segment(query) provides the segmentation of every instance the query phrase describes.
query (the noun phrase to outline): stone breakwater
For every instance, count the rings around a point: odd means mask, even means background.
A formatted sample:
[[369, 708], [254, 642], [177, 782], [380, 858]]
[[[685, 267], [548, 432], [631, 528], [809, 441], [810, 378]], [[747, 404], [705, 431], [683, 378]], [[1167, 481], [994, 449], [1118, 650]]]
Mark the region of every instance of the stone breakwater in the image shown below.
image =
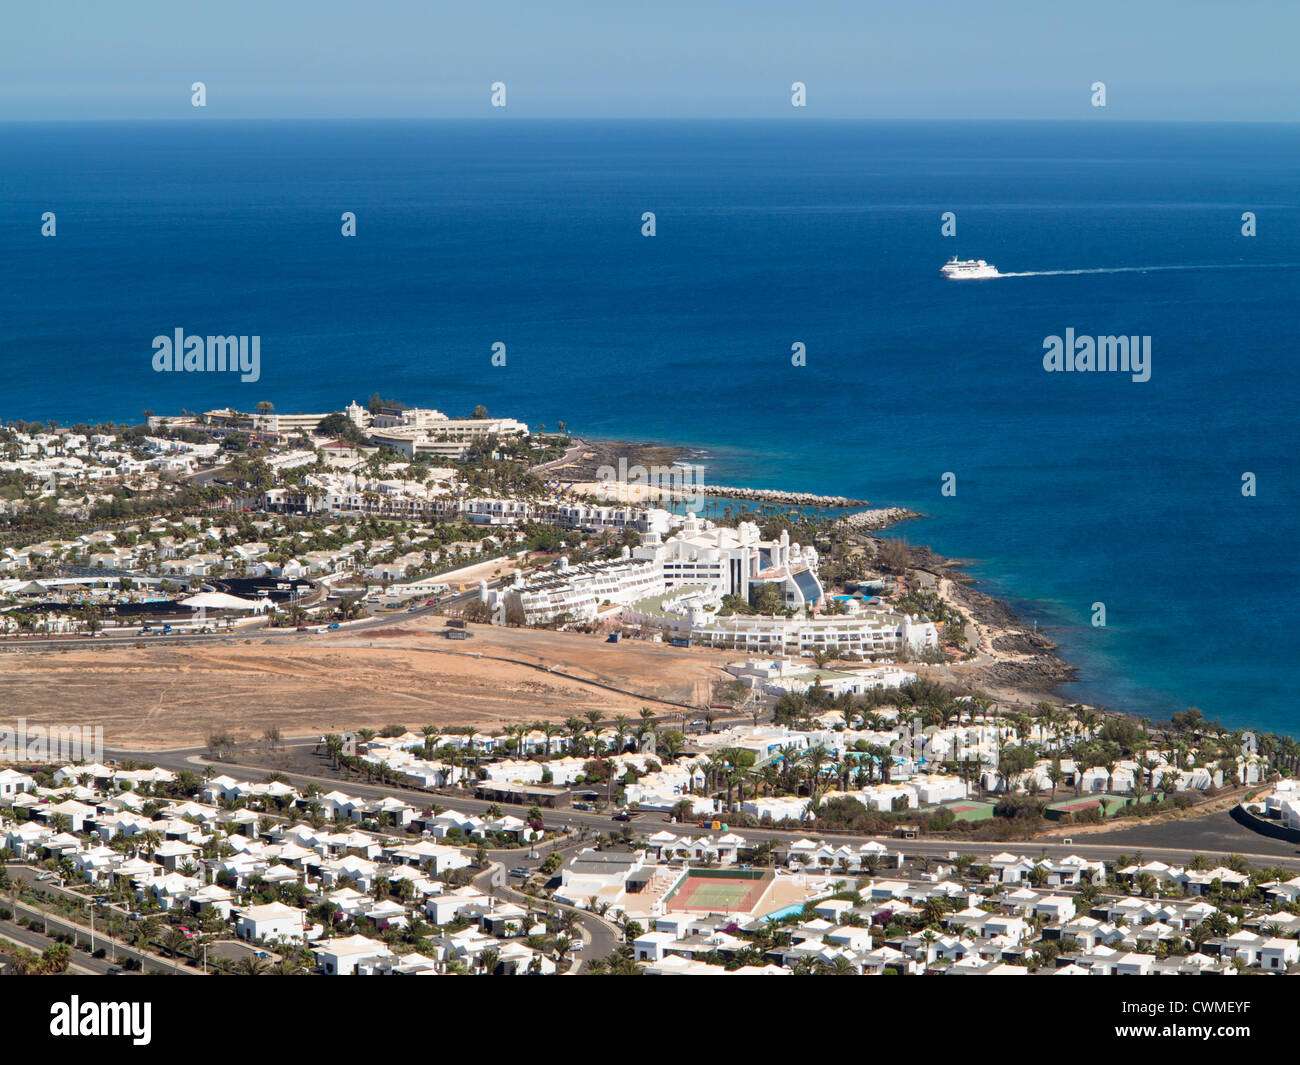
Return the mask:
[[839, 496], [825, 496], [805, 493], [776, 490], [744, 488], [715, 485], [699, 485], [695, 490], [704, 495], [772, 503], [831, 508], [841, 508], [866, 506], [868, 501]]
[[880, 529], [898, 522], [921, 516], [920, 514], [898, 507], [891, 507], [861, 511], [848, 515], [841, 519], [844, 524], [857, 531], [866, 531]]
[[[758, 503], [822, 509], [847, 509], [868, 507], [868, 501], [849, 497], [777, 490], [703, 484], [639, 483], [616, 480], [597, 480], [567, 486], [566, 491], [576, 495], [585, 495], [628, 502], [646, 502], [654, 500], [707, 497], [740, 500]], [[856, 531], [874, 530], [921, 515], [900, 507], [861, 510], [839, 518]]]

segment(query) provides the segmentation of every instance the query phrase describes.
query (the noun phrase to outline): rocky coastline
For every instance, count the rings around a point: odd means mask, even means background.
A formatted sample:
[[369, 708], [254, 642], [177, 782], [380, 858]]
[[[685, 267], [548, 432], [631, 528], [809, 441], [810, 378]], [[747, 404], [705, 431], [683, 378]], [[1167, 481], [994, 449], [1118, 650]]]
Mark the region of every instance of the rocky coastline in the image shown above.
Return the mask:
[[1078, 669], [1060, 657], [1058, 645], [1036, 628], [1026, 625], [1007, 603], [979, 589], [974, 578], [964, 569], [969, 561], [942, 557], [926, 546], [911, 546], [909, 550], [909, 568], [926, 578], [922, 583], [930, 585], [970, 619], [974, 630], [972, 642], [978, 651], [974, 661], [949, 666], [953, 679], [989, 690], [1027, 692], [1041, 698], [1078, 677]]
[[[964, 568], [967, 562], [938, 555], [926, 546], [908, 545], [908, 568], [920, 578], [919, 583], [939, 592], [971, 620], [971, 643], [978, 649], [975, 659], [943, 667], [952, 681], [983, 690], [1031, 695], [1036, 699], [1046, 698], [1062, 685], [1078, 678], [1078, 669], [1061, 659], [1058, 646], [1038, 629], [1024, 625], [1008, 604], [977, 588], [975, 580]], [[683, 463], [700, 463], [706, 453], [680, 445], [584, 440], [577, 440], [567, 456], [548, 470], [547, 475], [577, 482], [597, 482], [599, 468], [619, 465], [664, 468]], [[834, 509], [863, 508], [837, 518], [840, 527], [851, 533], [868, 535], [924, 515], [901, 507], [867, 508], [867, 501], [841, 496], [823, 496], [809, 493], [715, 485], [694, 486], [701, 495], [766, 503]]]

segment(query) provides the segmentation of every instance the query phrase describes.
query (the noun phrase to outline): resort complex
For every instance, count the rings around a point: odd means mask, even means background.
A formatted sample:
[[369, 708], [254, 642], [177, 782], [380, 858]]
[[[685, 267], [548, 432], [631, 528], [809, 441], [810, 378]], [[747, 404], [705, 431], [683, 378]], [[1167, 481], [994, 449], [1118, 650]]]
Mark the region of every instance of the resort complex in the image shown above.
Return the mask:
[[[1136, 720], [1051, 696], [1058, 663], [1049, 644], [967, 588], [955, 570], [877, 531], [907, 516], [774, 493], [762, 499], [651, 497], [590, 471], [616, 469], [605, 446], [478, 412], [464, 419], [376, 400], [320, 415], [221, 412], [149, 418], [141, 427], [14, 424], [1, 429], [0, 647], [22, 719], [0, 737], [0, 871], [13, 899], [0, 922], [0, 960], [24, 970], [401, 975], [478, 974], [1200, 975], [1300, 970], [1300, 869], [1275, 848], [1300, 839], [1294, 741], [1224, 729], [1193, 708], [1162, 724]], [[368, 698], [325, 710], [273, 712], [260, 735], [218, 707], [176, 735], [206, 745], [199, 756], [135, 750], [106, 729], [36, 722], [22, 692], [51, 696], [41, 664], [65, 655], [128, 656], [147, 672], [179, 650], [192, 668], [257, 669], [256, 703], [282, 707], [318, 695], [374, 654], [390, 656]], [[1124, 825], [1198, 825], [1229, 814], [1236, 847], [1155, 848], [1158, 858], [1123, 844]], [[385, 722], [408, 719], [406, 696], [456, 685], [457, 719], [375, 726], [355, 718], [370, 702]], [[34, 922], [65, 929], [71, 951], [25, 946]], [[421, 658], [434, 660], [428, 682], [400, 679]], [[266, 667], [298, 678], [271, 695]], [[174, 680], [149, 694], [166, 718]]]

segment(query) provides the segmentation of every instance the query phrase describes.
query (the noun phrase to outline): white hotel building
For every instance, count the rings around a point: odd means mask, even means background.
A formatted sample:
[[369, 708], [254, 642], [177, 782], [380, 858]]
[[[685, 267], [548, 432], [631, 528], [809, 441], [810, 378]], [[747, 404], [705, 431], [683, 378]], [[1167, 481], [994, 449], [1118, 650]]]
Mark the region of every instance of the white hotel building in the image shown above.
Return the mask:
[[561, 504], [544, 510], [545, 519], [563, 527], [577, 530], [610, 531], [630, 528], [642, 534], [653, 531], [661, 535], [669, 529], [672, 523], [672, 516], [666, 510], [622, 505], [601, 505], [582, 502]]
[[507, 619], [522, 620], [525, 625], [548, 624], [564, 617], [579, 622], [595, 620], [604, 604], [628, 605], [664, 593], [665, 585], [661, 569], [652, 561], [632, 559], [625, 547], [623, 556], [616, 559], [572, 566], [564, 556], [555, 570], [525, 581], [517, 571], [513, 584], [498, 590], [480, 586], [480, 599], [495, 610], [499, 604], [504, 603]]
[[[373, 443], [399, 452], [408, 457], [424, 454], [461, 459], [467, 454], [470, 444], [490, 437], [529, 436], [529, 426], [512, 418], [454, 419], [437, 410], [412, 408], [397, 412], [382, 412], [373, 416], [369, 423], [369, 437]], [[356, 421], [358, 409], [354, 403], [348, 409], [347, 414]]]
[[748, 600], [752, 589], [761, 584], [775, 584], [781, 589], [786, 606], [793, 609], [821, 604], [824, 593], [817, 575], [818, 555], [814, 548], [791, 544], [788, 533], [783, 531], [779, 540], [763, 541], [755, 523], [742, 522], [735, 528], [713, 525], [690, 513], [683, 522], [680, 531], [665, 540], [656, 530], [643, 535], [641, 545], [633, 551], [633, 558], [657, 561], [662, 568], [666, 588], [707, 586], [715, 588], [720, 595], [733, 595]]
[[938, 646], [938, 629], [932, 621], [907, 615], [884, 612], [863, 612], [855, 615], [806, 618], [792, 618], [752, 615], [715, 616], [710, 613], [695, 617], [692, 628], [692, 640], [708, 645], [765, 655], [813, 655], [819, 651], [829, 651], [841, 655], [855, 654], [865, 659], [894, 657], [905, 645], [913, 655]]
[[766, 693], [779, 696], [789, 692], [804, 693], [817, 684], [832, 695], [861, 694], [876, 688], [898, 688], [917, 679], [917, 675], [892, 664], [852, 670], [811, 669], [806, 660], [783, 658], [751, 658], [743, 662], [729, 664], [724, 669], [747, 687], [759, 689]]
[[717, 527], [689, 514], [678, 532], [665, 540], [656, 529], [642, 534], [642, 545], [614, 560], [571, 566], [562, 558], [559, 568], [527, 580], [517, 573], [514, 583], [497, 591], [481, 585], [480, 599], [494, 609], [504, 602], [506, 619], [534, 626], [565, 619], [577, 622], [594, 621], [604, 609], [621, 606], [625, 620], [661, 622], [701, 643], [760, 655], [809, 656], [821, 650], [870, 659], [895, 657], [904, 646], [914, 655], [939, 645], [938, 629], [930, 620], [884, 611], [861, 611], [847, 615], [814, 616], [717, 615], [721, 596], [735, 595], [747, 600], [755, 587], [772, 583], [781, 589], [787, 608], [799, 612], [822, 603], [823, 593], [817, 573], [818, 556], [814, 548], [792, 544], [784, 531], [778, 540], [762, 541], [756, 524], [742, 522], [737, 528]]
[[776, 541], [761, 541], [756, 524], [743, 523], [737, 528], [715, 527], [689, 514], [677, 534], [663, 540], [658, 524], [642, 535], [642, 545], [618, 559], [572, 567], [563, 558], [559, 569], [526, 581], [518, 576], [514, 584], [499, 591], [483, 589], [480, 597], [492, 608], [504, 598], [508, 617], [522, 618], [525, 624], [549, 623], [566, 614], [573, 621], [592, 621], [605, 604], [629, 606], [675, 591], [692, 590], [701, 594], [693, 601], [717, 603], [721, 596], [733, 594], [748, 599], [751, 589], [760, 584], [776, 584], [789, 607], [796, 609], [821, 603], [823, 592], [816, 574], [817, 556], [815, 550], [790, 543], [787, 532]]

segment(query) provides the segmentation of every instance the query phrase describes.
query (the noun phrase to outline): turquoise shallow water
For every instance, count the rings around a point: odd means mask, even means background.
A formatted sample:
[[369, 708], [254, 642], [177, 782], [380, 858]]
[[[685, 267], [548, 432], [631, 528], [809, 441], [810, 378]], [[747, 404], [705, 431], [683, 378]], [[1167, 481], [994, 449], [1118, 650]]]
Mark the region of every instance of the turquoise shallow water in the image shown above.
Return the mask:
[[[272, 400], [282, 410], [334, 409], [374, 391], [458, 413], [474, 405], [590, 435], [683, 442], [706, 449], [709, 481], [849, 495], [930, 514], [901, 532], [945, 554], [977, 560], [976, 573], [1047, 630], [1084, 669], [1075, 696], [1158, 716], [1191, 704], [1226, 722], [1296, 732], [1289, 673], [1298, 656], [1293, 616], [1298, 525], [1295, 456], [1297, 281], [1300, 258], [1296, 127], [1128, 124], [399, 122], [0, 125], [0, 360], [0, 417], [77, 420]], [[151, 338], [174, 330], [262, 336], [262, 380], [152, 372]], [[1078, 334], [1151, 336], [1152, 378], [1043, 372], [1043, 339], [1072, 327]], [[937, 268], [953, 254], [986, 258], [1008, 273], [1116, 268], [1125, 272], [1031, 276], [958, 284], [941, 280]], [[55, 210], [59, 236], [41, 239], [39, 216]], [[342, 211], [357, 212], [358, 237], [339, 236]], [[940, 213], [957, 213], [958, 237], [940, 235]], [[1258, 236], [1241, 236], [1241, 212], [1256, 212]], [[494, 341], [508, 345], [505, 369], [489, 365]], [[640, 236], [642, 212], [656, 212], [657, 236]], [[806, 344], [807, 366], [790, 366], [792, 343]], [[1095, 602], [1107, 608], [1105, 629], [1088, 624]], [[1258, 495], [1241, 496], [1245, 471], [1258, 476]], [[941, 496], [941, 475], [951, 472], [958, 492]]]

